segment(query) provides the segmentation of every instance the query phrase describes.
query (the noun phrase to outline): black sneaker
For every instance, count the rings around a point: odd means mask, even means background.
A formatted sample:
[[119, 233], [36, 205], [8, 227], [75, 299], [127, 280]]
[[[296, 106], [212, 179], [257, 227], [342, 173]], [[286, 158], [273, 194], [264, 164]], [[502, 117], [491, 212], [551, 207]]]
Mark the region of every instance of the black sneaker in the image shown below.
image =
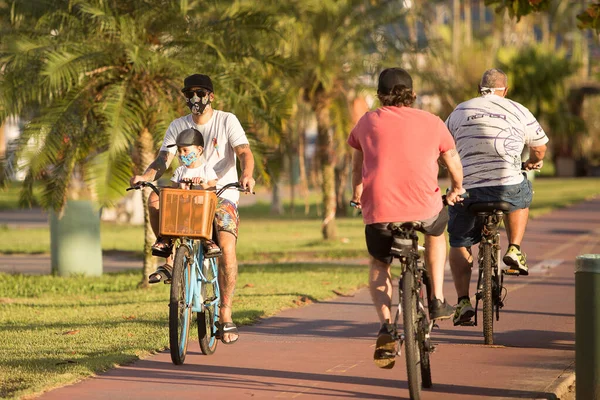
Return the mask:
[[429, 305], [429, 316], [431, 320], [440, 320], [447, 319], [453, 316], [455, 311], [454, 307], [450, 306], [444, 299], [443, 303], [441, 300], [434, 298]]

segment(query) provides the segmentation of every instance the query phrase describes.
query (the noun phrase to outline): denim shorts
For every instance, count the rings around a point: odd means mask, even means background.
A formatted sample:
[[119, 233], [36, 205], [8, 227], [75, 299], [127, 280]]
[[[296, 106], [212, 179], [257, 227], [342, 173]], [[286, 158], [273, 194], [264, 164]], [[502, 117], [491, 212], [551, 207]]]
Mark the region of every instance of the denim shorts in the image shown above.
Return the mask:
[[520, 209], [528, 209], [531, 203], [533, 194], [531, 182], [525, 179], [519, 184], [513, 185], [483, 187], [468, 189], [469, 197], [462, 202], [448, 208], [449, 210], [449, 220], [448, 225], [449, 241], [451, 247], [470, 247], [480, 242], [482, 237], [481, 232], [483, 225], [483, 220], [470, 212], [467, 207], [472, 203], [481, 202], [486, 202], [503, 201], [508, 203], [512, 206], [509, 211], [510, 212]]

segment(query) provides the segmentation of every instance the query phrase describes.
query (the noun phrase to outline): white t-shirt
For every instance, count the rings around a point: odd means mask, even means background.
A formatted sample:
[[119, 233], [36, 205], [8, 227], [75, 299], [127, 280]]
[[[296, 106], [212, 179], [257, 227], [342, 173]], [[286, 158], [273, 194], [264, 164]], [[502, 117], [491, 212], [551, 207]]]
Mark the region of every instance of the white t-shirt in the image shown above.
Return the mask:
[[218, 179], [217, 175], [213, 168], [212, 168], [206, 164], [202, 164], [201, 166], [194, 168], [190, 168], [183, 165], [180, 166], [175, 170], [171, 181], [178, 183], [185, 178], [200, 178], [206, 183], [209, 181]]
[[524, 178], [521, 172], [522, 154], [525, 144], [529, 147], [535, 147], [547, 144], [548, 138], [543, 129], [529, 110], [519, 103], [497, 95], [486, 95], [469, 100], [458, 105], [446, 120], [446, 124], [454, 139], [462, 162], [464, 175], [463, 186], [469, 188], [492, 186], [514, 185], [522, 182]]
[[[203, 164], [207, 164], [213, 168], [217, 175], [219, 186], [238, 181], [238, 175], [236, 165], [236, 156], [234, 148], [241, 145], [249, 143], [241, 124], [234, 114], [213, 109], [213, 114], [211, 118], [206, 124], [200, 125], [195, 124], [190, 114], [172, 121], [167, 131], [160, 151], [167, 151], [174, 154], [177, 150], [176, 146], [169, 148], [167, 146], [175, 143], [177, 135], [185, 129], [194, 128], [201, 132], [205, 141], [204, 151], [201, 157]], [[235, 190], [227, 190], [220, 196], [237, 204], [239, 199], [239, 192]]]

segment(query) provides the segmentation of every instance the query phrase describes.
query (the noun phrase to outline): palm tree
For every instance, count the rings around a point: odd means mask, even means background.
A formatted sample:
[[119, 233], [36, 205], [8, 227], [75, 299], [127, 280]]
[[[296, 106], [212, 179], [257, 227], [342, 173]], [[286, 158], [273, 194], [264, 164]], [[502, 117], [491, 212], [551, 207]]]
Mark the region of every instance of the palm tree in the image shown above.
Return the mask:
[[325, 239], [332, 239], [337, 235], [335, 222], [336, 206], [335, 168], [338, 154], [336, 137], [346, 137], [349, 132], [335, 129], [337, 116], [345, 115], [338, 121], [349, 121], [349, 107], [347, 95], [350, 89], [360, 87], [358, 77], [376, 73], [384, 53], [393, 51], [393, 47], [386, 44], [386, 26], [403, 21], [404, 11], [395, 0], [289, 0], [289, 13], [294, 16], [293, 23], [288, 23], [284, 34], [291, 48], [290, 52], [301, 64], [297, 86], [301, 89], [304, 101], [309, 105], [317, 119], [317, 161], [320, 170], [324, 215], [322, 226], [322, 234]]
[[[130, 0], [124, 1], [84, 0], [64, 1], [54, 0], [46, 3], [32, 29], [27, 26], [16, 27], [10, 36], [2, 38], [2, 79], [1, 120], [7, 115], [24, 113], [32, 109], [40, 110], [27, 125], [22, 136], [22, 144], [34, 137], [43, 147], [31, 157], [25, 193], [30, 192], [32, 182], [47, 176], [42, 205], [59, 210], [64, 206], [76, 170], [86, 182], [96, 183], [91, 192], [103, 204], [121, 196], [130, 176], [143, 171], [152, 160], [170, 121], [184, 112], [179, 90], [183, 76], [200, 70], [217, 78], [221, 101], [234, 109], [251, 126], [261, 124], [266, 95], [255, 88], [245, 69], [259, 62], [263, 67], [278, 62], [277, 57], [261, 56], [258, 50], [247, 44], [268, 30], [268, 16], [235, 8], [235, 1], [191, 7], [188, 3], [174, 0]], [[154, 239], [150, 230], [144, 201], [146, 220], [145, 256], [142, 283], [153, 267], [149, 249]], [[35, 13], [26, 6], [15, 11], [27, 16]]]
[[531, 110], [535, 117], [544, 123], [545, 128], [551, 138], [552, 154], [554, 159], [561, 156], [568, 157], [573, 157], [575, 149], [586, 131], [583, 120], [569, 111], [568, 100], [568, 93], [566, 87], [567, 79], [577, 71], [578, 65], [564, 56], [564, 52], [538, 46], [523, 49], [517, 52], [506, 50], [499, 54], [500, 65], [508, 74], [510, 82], [512, 82], [511, 97], [527, 106]]

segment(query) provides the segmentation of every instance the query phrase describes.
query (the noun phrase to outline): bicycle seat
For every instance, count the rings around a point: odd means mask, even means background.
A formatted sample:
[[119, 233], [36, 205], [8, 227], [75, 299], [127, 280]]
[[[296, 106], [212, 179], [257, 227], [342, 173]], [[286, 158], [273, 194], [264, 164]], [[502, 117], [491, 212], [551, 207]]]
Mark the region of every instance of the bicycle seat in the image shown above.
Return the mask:
[[483, 202], [473, 203], [469, 206], [469, 210], [473, 213], [490, 213], [498, 211], [508, 212], [512, 206], [508, 203], [503, 201], [498, 201], [494, 202]]
[[418, 221], [411, 221], [407, 222], [403, 222], [391, 223], [388, 225], [388, 229], [392, 231], [409, 230], [417, 230], [421, 228], [422, 226], [422, 222]]

